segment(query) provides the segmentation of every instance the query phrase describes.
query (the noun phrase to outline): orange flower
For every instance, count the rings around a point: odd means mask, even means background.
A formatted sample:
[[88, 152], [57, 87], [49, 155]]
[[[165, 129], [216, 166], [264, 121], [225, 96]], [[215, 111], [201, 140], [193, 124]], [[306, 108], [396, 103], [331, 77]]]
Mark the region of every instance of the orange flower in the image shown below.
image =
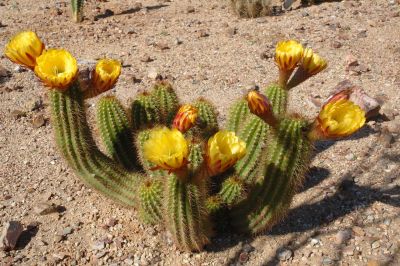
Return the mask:
[[198, 112], [197, 108], [187, 104], [180, 107], [177, 114], [174, 119], [173, 123], [173, 127], [177, 129], [181, 132], [183, 133], [190, 129], [194, 125], [196, 120], [198, 116]]

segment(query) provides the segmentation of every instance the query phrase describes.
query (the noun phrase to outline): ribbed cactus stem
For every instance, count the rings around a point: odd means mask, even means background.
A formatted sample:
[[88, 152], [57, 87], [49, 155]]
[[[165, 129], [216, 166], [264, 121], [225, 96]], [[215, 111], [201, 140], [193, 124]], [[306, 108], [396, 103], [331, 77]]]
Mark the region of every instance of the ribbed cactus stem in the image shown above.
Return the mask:
[[139, 189], [140, 210], [139, 211], [143, 220], [147, 223], [154, 224], [158, 223], [162, 220], [163, 214], [162, 208], [163, 190], [163, 185], [161, 181], [157, 180], [146, 180], [142, 182], [142, 183]]
[[99, 151], [95, 144], [88, 126], [86, 119], [82, 94], [76, 82], [67, 90], [63, 92], [53, 89], [49, 91], [49, 96], [51, 104], [51, 118], [56, 137], [57, 144], [65, 158], [83, 181], [116, 201], [130, 206], [134, 206], [136, 201], [136, 190], [135, 185], [142, 177], [138, 174], [134, 173], [130, 173], [125, 170]]
[[235, 173], [240, 179], [249, 184], [253, 183], [255, 177], [253, 173], [257, 171], [257, 167], [264, 162], [261, 161], [261, 155], [265, 146], [266, 136], [270, 127], [261, 119], [254, 115], [250, 115], [247, 123], [239, 135], [240, 139], [246, 142], [246, 149], [247, 151], [245, 156], [235, 164], [234, 169], [235, 169]]
[[81, 22], [83, 19], [83, 10], [84, 0], [71, 0], [71, 5], [73, 20], [76, 22]]
[[270, 134], [268, 140], [269, 144], [266, 152], [268, 157], [264, 172], [264, 178], [258, 181], [256, 185], [249, 191], [247, 199], [237, 205], [232, 212], [232, 220], [234, 227], [238, 230], [251, 233], [257, 233], [269, 228], [282, 218], [286, 214], [297, 188], [302, 184], [308, 160], [310, 148], [310, 144], [303, 135], [303, 129], [306, 122], [296, 119], [283, 119], [274, 135]]
[[167, 126], [171, 125], [179, 106], [179, 102], [176, 94], [172, 87], [169, 83], [161, 81], [155, 85], [151, 93], [153, 101], [157, 106], [158, 111], [160, 116], [160, 123], [161, 123]]
[[204, 161], [204, 159], [203, 148], [204, 144], [200, 142], [196, 143], [195, 141], [191, 143], [190, 152], [188, 160], [189, 162], [188, 167], [191, 175], [194, 176], [202, 174], [201, 171], [204, 169], [202, 169]]
[[198, 117], [196, 123], [197, 124], [202, 136], [206, 139], [207, 139], [218, 131], [219, 127], [218, 128], [217, 113], [215, 107], [209, 102], [203, 99], [199, 99], [201, 100], [196, 101], [194, 105], [197, 108], [198, 112]]
[[271, 103], [273, 107], [273, 111], [276, 117], [277, 116], [278, 117], [283, 115], [286, 113], [287, 105], [287, 100], [288, 94], [287, 90], [275, 84], [272, 84], [266, 88], [264, 92], [267, 97]]
[[222, 183], [221, 191], [220, 189], [219, 195], [223, 202], [229, 206], [239, 201], [244, 195], [245, 188], [243, 183], [239, 178], [235, 177], [231, 177], [227, 179]]
[[238, 135], [242, 128], [244, 123], [247, 119], [249, 115], [251, 115], [248, 105], [247, 101], [243, 99], [244, 100], [240, 100], [235, 103], [234, 104], [231, 109], [230, 112], [227, 125], [227, 130], [232, 131], [234, 131]]
[[97, 114], [97, 119], [101, 137], [110, 156], [114, 159], [120, 162], [123, 166], [129, 170], [132, 170], [139, 166], [136, 152], [135, 152], [132, 134], [132, 129], [126, 113], [123, 107], [115, 97], [102, 97], [98, 103]]
[[159, 112], [153, 99], [150, 95], [145, 93], [140, 95], [132, 102], [131, 109], [132, 127], [136, 130], [151, 127], [160, 122]]
[[210, 240], [211, 230], [209, 218], [204, 204], [206, 197], [203, 193], [202, 188], [203, 185], [195, 182], [189, 178], [185, 179], [174, 174], [170, 174], [167, 180], [166, 191], [166, 204], [165, 208], [167, 221], [166, 222], [167, 227], [173, 236], [178, 246], [187, 251], [201, 251]]

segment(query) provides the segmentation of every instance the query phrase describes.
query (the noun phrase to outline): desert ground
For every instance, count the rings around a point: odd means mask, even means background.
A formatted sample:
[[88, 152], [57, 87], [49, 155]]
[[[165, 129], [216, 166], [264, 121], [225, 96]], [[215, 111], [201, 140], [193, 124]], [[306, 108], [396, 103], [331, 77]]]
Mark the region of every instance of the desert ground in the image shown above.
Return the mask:
[[[69, 1], [21, 0], [0, 0], [0, 47], [4, 47], [12, 36], [22, 30], [34, 30], [48, 47], [63, 47], [82, 60], [95, 60], [104, 56], [122, 60], [123, 68], [119, 82], [109, 94], [116, 95], [126, 106], [136, 94], [152, 87], [156, 75], [167, 77], [173, 84], [182, 102], [189, 102], [199, 97], [207, 98], [217, 106], [221, 124], [225, 122], [230, 104], [243, 95], [244, 90], [254, 86], [264, 87], [278, 77], [274, 60], [274, 47], [279, 40], [295, 39], [312, 48], [329, 62], [328, 69], [290, 91], [290, 111], [312, 119], [318, 114], [320, 104], [339, 82], [347, 79], [381, 102], [380, 114], [371, 118], [357, 134], [344, 140], [316, 143], [314, 156], [302, 191], [296, 196], [287, 218], [262, 235], [246, 236], [230, 232], [216, 236], [202, 253], [190, 253], [179, 251], [163, 228], [142, 225], [135, 210], [119, 206], [83, 184], [66, 163], [55, 146], [45, 89], [31, 73], [13, 64], [1, 53], [0, 62], [0, 228], [10, 221], [19, 221], [25, 228], [14, 250], [0, 252], [0, 265], [370, 265], [400, 265], [400, 115], [400, 2], [396, 0], [350, 1], [337, 1], [302, 7], [295, 3], [292, 10], [277, 13], [272, 16], [252, 19], [240, 19], [232, 12], [229, 1], [217, 0], [202, 1], [180, 0], [163, 1], [145, 0], [139, 2], [126, 0], [86, 1], [84, 9], [85, 20], [78, 24], [71, 21]], [[89, 118], [93, 124], [97, 97], [88, 101]]]

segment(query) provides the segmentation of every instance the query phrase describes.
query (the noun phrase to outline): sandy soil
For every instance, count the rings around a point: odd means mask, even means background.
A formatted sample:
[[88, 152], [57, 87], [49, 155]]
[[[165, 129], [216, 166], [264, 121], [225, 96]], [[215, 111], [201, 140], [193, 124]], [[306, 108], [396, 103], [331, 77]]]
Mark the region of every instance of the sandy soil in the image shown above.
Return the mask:
[[[0, 252], [0, 265], [235, 265], [399, 265], [400, 233], [400, 166], [400, 118], [399, 114], [400, 98], [400, 3], [394, 0], [356, 1], [331, 2], [293, 10], [277, 16], [254, 19], [240, 19], [233, 15], [228, 2], [219, 0], [201, 1], [180, 0], [158, 2], [153, 0], [141, 1], [142, 7], [130, 0], [86, 1], [84, 23], [76, 24], [70, 21], [68, 1], [1, 0], [0, 5], [0, 47], [4, 47], [11, 36], [24, 29], [36, 31], [48, 47], [64, 47], [78, 58], [92, 60], [106, 56], [123, 60], [124, 68], [119, 82], [112, 92], [126, 104], [138, 92], [150, 87], [154, 81], [147, 75], [154, 71], [171, 79], [182, 101], [186, 103], [202, 95], [215, 103], [220, 114], [221, 122], [225, 120], [229, 105], [242, 94], [243, 89], [253, 85], [265, 86], [276, 78], [277, 71], [272, 58], [275, 44], [280, 40], [293, 38], [314, 49], [329, 61], [328, 69], [292, 91], [290, 109], [312, 119], [319, 109], [313, 103], [328, 96], [332, 88], [340, 81], [348, 79], [382, 102], [384, 115], [371, 121], [355, 136], [339, 142], [319, 143], [303, 192], [297, 195], [289, 216], [281, 223], [261, 236], [249, 237], [231, 234], [216, 237], [204, 252], [191, 254], [177, 250], [162, 227], [145, 227], [138, 221], [136, 211], [120, 207], [85, 186], [70, 169], [55, 147], [47, 106], [46, 91], [36, 80], [31, 72], [22, 71], [2, 56], [0, 65], [9, 70], [11, 77], [0, 77], [0, 226], [11, 220], [19, 221], [26, 227], [15, 251]], [[57, 212], [45, 215], [37, 214], [43, 202], [62, 206]], [[360, 65], [346, 72], [346, 61], [353, 57]], [[92, 117], [97, 99], [89, 100], [89, 116]], [[42, 126], [41, 116], [46, 120]]]

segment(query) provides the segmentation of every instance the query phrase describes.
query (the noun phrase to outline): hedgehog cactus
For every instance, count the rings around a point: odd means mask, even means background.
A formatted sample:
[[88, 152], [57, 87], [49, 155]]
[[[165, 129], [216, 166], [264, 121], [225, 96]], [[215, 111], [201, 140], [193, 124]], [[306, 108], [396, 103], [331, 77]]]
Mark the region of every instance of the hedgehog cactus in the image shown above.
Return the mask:
[[83, 20], [83, 10], [84, 0], [71, 0], [71, 6], [72, 14], [74, 22], [82, 22]]
[[342, 92], [328, 99], [315, 121], [309, 122], [297, 115], [286, 112], [288, 93], [294, 86], [326, 68], [326, 62], [310, 50], [304, 50], [300, 44], [294, 41], [278, 43], [275, 60], [279, 69], [279, 79], [261, 92], [252, 91], [232, 105], [225, 131], [219, 128], [215, 106], [201, 98], [193, 104], [181, 105], [171, 85], [165, 81], [158, 82], [150, 91], [137, 95], [130, 106], [130, 110], [126, 110], [116, 98], [110, 96], [100, 97], [97, 107], [97, 127], [106, 152], [102, 152], [96, 145], [86, 118], [84, 100], [98, 95], [112, 88], [117, 81], [122, 66], [113, 60], [100, 60], [92, 73], [88, 88], [80, 87], [77, 62], [68, 51], [53, 49], [44, 51], [44, 46], [35, 33], [23, 32], [14, 37], [6, 47], [5, 55], [12, 61], [35, 71], [35, 73], [49, 89], [49, 97], [51, 104], [51, 118], [57, 145], [69, 164], [84, 182], [115, 201], [138, 209], [140, 216], [146, 223], [153, 224], [161, 223], [170, 231], [177, 245], [184, 250], [199, 251], [210, 241], [214, 232], [225, 225], [228, 216], [233, 228], [240, 232], [259, 233], [269, 228], [284, 217], [297, 190], [302, 184], [309, 161], [312, 144], [316, 140], [334, 139], [350, 135], [362, 127], [365, 122], [365, 112], [349, 100], [349, 93]]

